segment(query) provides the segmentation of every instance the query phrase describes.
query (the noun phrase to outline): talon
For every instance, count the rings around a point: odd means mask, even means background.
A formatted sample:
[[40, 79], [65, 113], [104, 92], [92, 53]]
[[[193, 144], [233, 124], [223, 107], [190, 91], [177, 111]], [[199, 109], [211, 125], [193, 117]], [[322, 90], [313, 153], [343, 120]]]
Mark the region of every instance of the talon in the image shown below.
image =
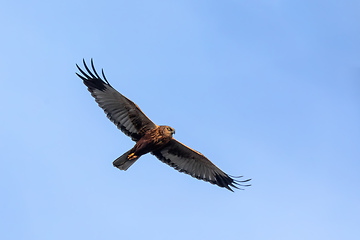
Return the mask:
[[129, 154], [127, 158], [129, 159], [127, 160], [131, 160], [137, 157], [134, 153], [130, 153], [132, 154]]

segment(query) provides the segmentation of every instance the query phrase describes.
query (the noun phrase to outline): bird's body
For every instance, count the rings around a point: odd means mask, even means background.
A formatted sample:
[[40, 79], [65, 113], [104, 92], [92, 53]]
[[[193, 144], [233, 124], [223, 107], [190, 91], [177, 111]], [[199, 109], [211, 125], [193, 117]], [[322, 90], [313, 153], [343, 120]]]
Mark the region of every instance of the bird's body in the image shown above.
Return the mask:
[[[148, 153], [152, 151], [155, 151], [162, 148], [172, 140], [172, 135], [175, 131], [171, 128], [167, 126], [157, 126], [156, 128], [148, 131], [139, 139], [131, 150], [125, 154], [126, 158], [120, 158], [114, 161], [113, 164], [115, 167], [122, 168], [123, 163], [127, 165], [131, 162], [131, 164], [127, 168], [132, 165], [135, 161], [143, 155]], [[121, 169], [124, 170], [126, 169]]]
[[150, 130], [144, 134], [144, 136], [137, 142], [133, 148], [132, 147], [131, 153], [134, 153], [134, 155], [139, 156], [143, 155], [152, 151], [155, 151], [165, 146], [173, 137], [172, 135], [174, 132], [171, 127], [165, 126], [158, 126], [157, 128]]
[[128, 151], [114, 161], [113, 165], [121, 170], [126, 170], [138, 159], [143, 155], [150, 152], [163, 162], [173, 167], [179, 171], [186, 173], [194, 177], [228, 189], [233, 191], [230, 187], [239, 188], [235, 185], [246, 186], [250, 186], [242, 184], [250, 180], [239, 181], [234, 179], [222, 171], [203, 155], [196, 151], [179, 142], [172, 137], [176, 130], [168, 126], [159, 126], [153, 123], [140, 109], [137, 105], [114, 89], [107, 80], [103, 72], [103, 80], [97, 73], [91, 60], [92, 72], [83, 61], [87, 73], [82, 70], [77, 64], [77, 66], [82, 75], [77, 74], [84, 82], [91, 94], [99, 105], [105, 112], [110, 120], [121, 130], [136, 142], [133, 148]]

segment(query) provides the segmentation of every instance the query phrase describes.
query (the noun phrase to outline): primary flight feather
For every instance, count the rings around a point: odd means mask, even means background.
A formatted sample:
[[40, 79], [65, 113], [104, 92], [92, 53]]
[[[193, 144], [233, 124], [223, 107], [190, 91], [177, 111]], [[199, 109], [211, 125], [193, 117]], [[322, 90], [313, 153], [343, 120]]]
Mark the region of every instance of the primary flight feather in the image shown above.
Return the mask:
[[84, 60], [83, 61], [85, 71], [76, 65], [81, 74], [76, 73], [82, 80], [97, 103], [104, 111], [109, 119], [123, 132], [130, 137], [136, 142], [133, 148], [128, 151], [114, 161], [113, 165], [121, 170], [126, 170], [138, 159], [143, 155], [150, 152], [163, 162], [178, 170], [198, 179], [203, 180], [227, 189], [233, 192], [232, 188], [240, 188], [237, 186], [251, 186], [246, 184], [250, 179], [240, 181], [235, 179], [221, 170], [202, 154], [177, 141], [173, 137], [175, 130], [168, 126], [159, 126], [152, 122], [140, 109], [137, 105], [117, 91], [110, 85], [102, 70], [102, 77], [99, 76], [95, 69], [92, 58], [91, 65], [92, 70], [89, 69]]

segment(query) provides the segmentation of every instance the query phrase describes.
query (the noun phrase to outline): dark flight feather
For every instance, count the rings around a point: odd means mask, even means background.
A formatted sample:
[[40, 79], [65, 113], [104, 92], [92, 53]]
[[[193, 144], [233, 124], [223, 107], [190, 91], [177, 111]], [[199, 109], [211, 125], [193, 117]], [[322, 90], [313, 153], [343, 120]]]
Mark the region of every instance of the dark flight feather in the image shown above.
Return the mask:
[[78, 65], [76, 65], [82, 75], [75, 73], [81, 78], [91, 94], [95, 99], [99, 106], [103, 109], [107, 116], [119, 129], [132, 138], [132, 140], [137, 141], [143, 136], [145, 132], [151, 129], [154, 129], [158, 126], [152, 122], [140, 109], [137, 105], [114, 89], [106, 79], [103, 70], [102, 73], [104, 80], [100, 78], [98, 74], [97, 74], [93, 65], [93, 61], [91, 59], [91, 64], [94, 72], [93, 74], [84, 61], [83, 62], [87, 72], [83, 71]]
[[225, 173], [221, 170], [202, 154], [190, 148], [174, 139], [172, 139], [164, 148], [156, 151], [152, 152], [158, 159], [179, 171], [188, 174], [197, 179], [206, 181], [219, 186], [224, 187], [231, 191], [234, 191], [229, 187], [237, 188], [237, 189], [241, 186], [245, 187], [250, 185], [242, 184], [249, 181], [250, 179], [245, 180], [241, 181], [234, 179]]

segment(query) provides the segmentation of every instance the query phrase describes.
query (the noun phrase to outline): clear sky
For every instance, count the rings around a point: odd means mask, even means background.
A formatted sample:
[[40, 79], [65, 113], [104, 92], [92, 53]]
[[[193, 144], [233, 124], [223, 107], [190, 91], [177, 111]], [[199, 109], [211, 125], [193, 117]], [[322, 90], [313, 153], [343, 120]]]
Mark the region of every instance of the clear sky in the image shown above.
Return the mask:
[[[2, 1], [0, 12], [1, 31], [0, 44], [1, 121], [0, 128], [0, 239], [52, 240], [75, 239], [177, 239], [318, 240], [359, 239], [360, 205], [360, 1], [256, 0], [107, 1]], [[252, 178], [252, 186], [243, 191], [232, 192], [177, 172], [151, 155], [144, 156], [126, 172], [114, 168], [111, 162], [135, 144], [109, 121], [76, 75], [76, 63], [80, 64], [84, 57], [88, 62], [92, 57], [99, 72], [103, 67], [112, 86], [136, 103], [155, 123], [170, 125], [176, 129], [176, 139], [201, 152], [227, 173]]]

